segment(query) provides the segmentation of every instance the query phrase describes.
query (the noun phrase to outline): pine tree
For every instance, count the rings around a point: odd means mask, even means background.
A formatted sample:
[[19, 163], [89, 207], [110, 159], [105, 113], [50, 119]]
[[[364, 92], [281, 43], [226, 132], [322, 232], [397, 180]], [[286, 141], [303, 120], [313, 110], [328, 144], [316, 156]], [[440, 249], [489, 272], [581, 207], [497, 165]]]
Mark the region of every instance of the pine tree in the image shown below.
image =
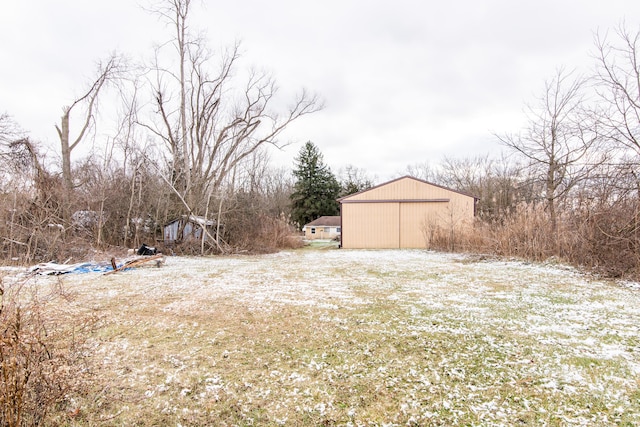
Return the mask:
[[340, 185], [328, 166], [323, 163], [323, 156], [315, 145], [309, 141], [302, 148], [296, 158], [296, 168], [293, 173], [297, 180], [294, 186], [294, 191], [291, 196], [292, 206], [292, 220], [300, 227], [323, 215], [339, 215], [339, 206], [336, 200], [339, 196], [341, 189]]

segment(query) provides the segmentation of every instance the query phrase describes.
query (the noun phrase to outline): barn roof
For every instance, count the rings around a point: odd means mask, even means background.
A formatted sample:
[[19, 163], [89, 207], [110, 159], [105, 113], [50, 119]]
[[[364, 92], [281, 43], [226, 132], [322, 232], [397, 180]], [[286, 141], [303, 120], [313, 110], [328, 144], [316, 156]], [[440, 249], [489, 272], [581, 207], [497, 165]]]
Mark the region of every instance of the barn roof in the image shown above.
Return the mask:
[[340, 226], [341, 224], [341, 217], [339, 216], [322, 216], [317, 219], [305, 225], [305, 227], [314, 226]]
[[406, 176], [400, 177], [375, 186], [340, 198], [336, 200], [341, 203], [345, 200], [357, 195], [359, 195], [376, 189], [398, 181], [408, 179], [413, 180], [436, 187], [476, 199], [479, 198], [470, 194], [449, 188], [436, 184], [420, 179], [407, 175]]

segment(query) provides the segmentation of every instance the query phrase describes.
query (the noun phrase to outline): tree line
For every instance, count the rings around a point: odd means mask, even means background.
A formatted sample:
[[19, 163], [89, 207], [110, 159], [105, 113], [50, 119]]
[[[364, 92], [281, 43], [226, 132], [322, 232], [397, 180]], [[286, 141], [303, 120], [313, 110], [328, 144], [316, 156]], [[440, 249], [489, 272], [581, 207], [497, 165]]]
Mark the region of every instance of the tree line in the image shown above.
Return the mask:
[[462, 247], [466, 246], [472, 250], [541, 260], [555, 257], [611, 275], [637, 277], [639, 273], [640, 223], [638, 170], [640, 151], [640, 71], [638, 59], [639, 28], [634, 31], [621, 24], [615, 32], [594, 35], [593, 69], [589, 75], [583, 75], [561, 68], [545, 82], [538, 96], [525, 106], [527, 121], [523, 129], [513, 134], [494, 134], [505, 149], [500, 157], [481, 156], [463, 159], [447, 158], [437, 165], [418, 164], [408, 167], [408, 173], [479, 197], [477, 208], [478, 221], [472, 235], [452, 238], [444, 232], [441, 241], [432, 243], [441, 248]]
[[[162, 240], [160, 225], [173, 218], [188, 217], [214, 218], [225, 225], [225, 233], [218, 233], [200, 249], [223, 251], [237, 245], [237, 235], [233, 229], [246, 230], [246, 224], [234, 224], [243, 217], [238, 212], [251, 214], [260, 203], [259, 214], [278, 219], [288, 209], [281, 196], [291, 187], [285, 174], [269, 169], [266, 146], [282, 147], [279, 137], [290, 124], [322, 108], [319, 97], [304, 90], [288, 101], [279, 97], [276, 81], [269, 73], [239, 67], [239, 43], [214, 53], [202, 36], [193, 32], [189, 24], [194, 11], [192, 0], [159, 0], [149, 11], [173, 30], [173, 35], [155, 48], [150, 62], [134, 64], [115, 53], [98, 64], [94, 79], [82, 95], [63, 108], [60, 120], [55, 127], [60, 143], [57, 159], [45, 156], [45, 150], [5, 114], [0, 119], [3, 206], [2, 253], [5, 258], [32, 260], [74, 255], [58, 248], [84, 247], [83, 241], [96, 246], [137, 246], [143, 241]], [[109, 136], [103, 152], [94, 152], [72, 165], [72, 154], [95, 138], [99, 106], [106, 96], [119, 100], [119, 116], [115, 131]]]
[[[309, 141], [300, 151], [293, 171], [271, 167], [267, 148], [286, 146], [280, 138], [289, 125], [324, 107], [318, 96], [303, 90], [287, 102], [281, 99], [275, 79], [266, 72], [241, 68], [238, 43], [216, 52], [189, 24], [195, 8], [191, 0], [159, 0], [152, 10], [174, 33], [154, 50], [151, 61], [136, 65], [115, 54], [98, 63], [93, 80], [63, 111], [55, 130], [60, 146], [54, 157], [15, 123], [8, 112], [0, 116], [0, 196], [2, 207], [0, 258], [20, 262], [59, 260], [78, 257], [90, 247], [101, 249], [131, 247], [163, 240], [162, 225], [175, 218], [194, 216], [212, 220], [217, 228], [205, 240], [180, 242], [170, 250], [188, 253], [211, 253], [231, 251], [266, 251], [297, 244], [291, 232], [319, 216], [338, 214], [336, 198], [374, 186], [367, 172], [352, 166], [335, 174], [327, 167], [317, 146]], [[542, 259], [554, 256], [616, 275], [638, 275], [639, 184], [637, 170], [640, 151], [640, 69], [637, 50], [640, 31], [622, 25], [614, 31], [594, 36], [593, 70], [587, 75], [561, 68], [545, 82], [537, 97], [525, 106], [527, 124], [514, 134], [495, 133], [505, 150], [498, 156], [483, 155], [472, 158], [444, 158], [438, 163], [414, 163], [398, 174], [407, 174], [478, 197], [477, 221], [472, 234], [463, 236], [442, 232], [442, 238], [429, 241], [428, 246], [441, 249], [464, 248], [475, 251]], [[117, 102], [118, 119], [102, 148], [72, 163], [72, 156], [97, 135], [99, 107], [107, 95]]]

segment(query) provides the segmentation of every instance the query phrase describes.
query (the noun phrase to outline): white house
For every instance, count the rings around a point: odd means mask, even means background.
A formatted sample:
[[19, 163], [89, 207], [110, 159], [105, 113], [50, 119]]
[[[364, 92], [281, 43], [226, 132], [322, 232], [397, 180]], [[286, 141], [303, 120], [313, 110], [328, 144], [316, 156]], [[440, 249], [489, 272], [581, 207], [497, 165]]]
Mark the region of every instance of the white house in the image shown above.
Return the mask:
[[305, 225], [302, 229], [306, 239], [310, 240], [317, 239], [333, 239], [341, 235], [341, 216], [323, 216]]

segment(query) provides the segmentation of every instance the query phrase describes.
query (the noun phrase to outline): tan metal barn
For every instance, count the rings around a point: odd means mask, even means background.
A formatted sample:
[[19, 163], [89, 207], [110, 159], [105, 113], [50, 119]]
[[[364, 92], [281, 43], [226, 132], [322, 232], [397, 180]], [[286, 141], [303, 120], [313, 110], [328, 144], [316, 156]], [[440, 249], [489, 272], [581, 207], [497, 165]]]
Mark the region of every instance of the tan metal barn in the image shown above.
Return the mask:
[[427, 244], [427, 237], [429, 230], [438, 227], [457, 230], [472, 225], [475, 211], [475, 197], [408, 176], [405, 176], [352, 195], [339, 199], [341, 210], [342, 232], [341, 247], [346, 248], [425, 248]]

